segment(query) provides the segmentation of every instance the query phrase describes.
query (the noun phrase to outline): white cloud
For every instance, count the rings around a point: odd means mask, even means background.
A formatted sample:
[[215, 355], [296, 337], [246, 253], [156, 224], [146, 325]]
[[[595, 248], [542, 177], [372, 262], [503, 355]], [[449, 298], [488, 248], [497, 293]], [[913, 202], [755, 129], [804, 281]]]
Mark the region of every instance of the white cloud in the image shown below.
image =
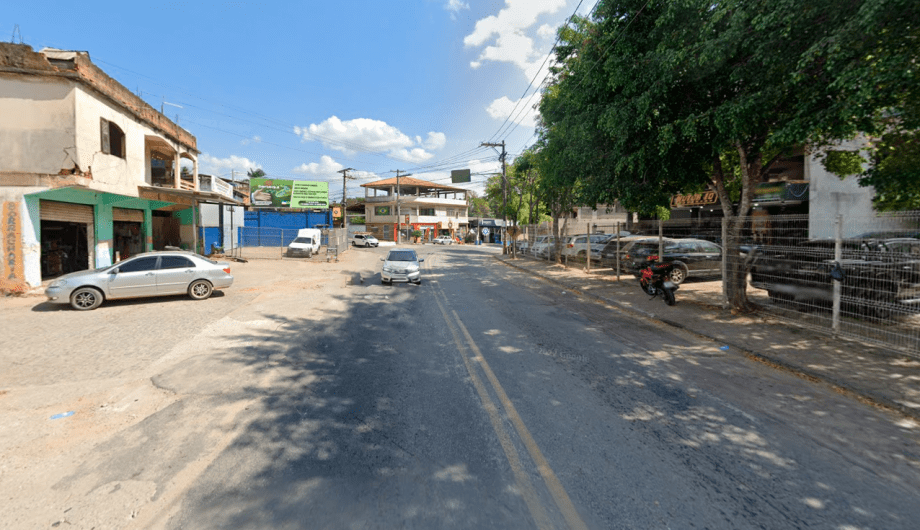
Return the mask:
[[320, 160], [320, 162], [304, 163], [292, 170], [293, 173], [316, 175], [333, 176], [339, 171], [345, 167], [341, 164], [335, 161], [331, 156], [323, 155]]
[[243, 145], [247, 145], [251, 143], [261, 143], [262, 139], [258, 136], [253, 136], [252, 138], [248, 138], [241, 140], [241, 144]]
[[460, 11], [464, 9], [469, 10], [470, 8], [469, 4], [461, 0], [449, 0], [444, 4], [444, 8], [450, 12], [452, 20], [456, 20], [456, 16]]
[[545, 39], [548, 38], [552, 38], [556, 36], [556, 29], [548, 24], [544, 24], [538, 28], [537, 33], [540, 37]]
[[319, 124], [312, 124], [306, 127], [295, 127], [294, 132], [300, 136], [303, 141], [319, 141], [327, 148], [337, 150], [351, 157], [359, 151], [385, 153], [392, 158], [412, 162], [419, 162], [431, 159], [435, 155], [429, 151], [442, 149], [446, 144], [446, 134], [438, 132], [429, 132], [426, 139], [416, 135], [414, 139], [392, 126], [382, 121], [364, 118], [345, 121], [333, 116]]
[[412, 149], [405, 149], [393, 150], [388, 154], [391, 158], [414, 163], [421, 163], [434, 157], [434, 155], [421, 148], [414, 148]]
[[224, 158], [216, 158], [204, 152], [198, 159], [200, 168], [198, 172], [206, 174], [221, 174], [235, 170], [239, 172], [245, 172], [251, 169], [256, 169], [261, 168], [261, 164], [243, 157], [239, 157], [234, 155]]
[[[483, 49], [479, 57], [470, 63], [472, 68], [478, 68], [485, 61], [509, 62], [520, 68], [529, 80], [540, 72], [540, 67], [550, 49], [534, 49], [533, 39], [525, 32], [535, 24], [540, 16], [556, 13], [565, 6], [567, 0], [506, 0], [506, 7], [497, 14], [478, 20], [473, 32], [464, 38], [464, 44], [468, 47], [479, 47], [491, 43]], [[545, 23], [535, 32], [542, 37], [548, 29]]]
[[350, 155], [354, 154], [359, 150], [378, 152], [384, 152], [414, 146], [414, 141], [396, 128], [382, 121], [364, 118], [342, 121], [337, 116], [333, 116], [319, 124], [312, 124], [304, 128], [295, 127], [293, 131], [305, 141], [319, 140], [326, 148], [337, 150]]
[[535, 96], [532, 100], [529, 94], [523, 100], [513, 101], [504, 96], [493, 101], [486, 109], [486, 110], [491, 117], [503, 121], [510, 117], [510, 121], [529, 127], [536, 126], [537, 110], [532, 106], [540, 100]]
[[429, 132], [427, 140], [423, 143], [419, 137], [418, 143], [422, 145], [425, 149], [434, 150], [438, 150], [443, 148], [446, 144], [446, 136], [444, 133], [434, 132]]

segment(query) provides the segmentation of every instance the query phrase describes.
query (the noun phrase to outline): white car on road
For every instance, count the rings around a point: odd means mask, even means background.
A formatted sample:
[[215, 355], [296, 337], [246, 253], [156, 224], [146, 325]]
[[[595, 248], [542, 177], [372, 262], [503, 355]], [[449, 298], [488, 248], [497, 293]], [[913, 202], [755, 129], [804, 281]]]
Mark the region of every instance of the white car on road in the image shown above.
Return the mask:
[[379, 247], [379, 242], [373, 235], [356, 233], [352, 238], [352, 244], [357, 247]]
[[439, 236], [433, 240], [433, 243], [436, 244], [448, 245], [453, 244], [453, 240], [451, 237], [447, 236]]

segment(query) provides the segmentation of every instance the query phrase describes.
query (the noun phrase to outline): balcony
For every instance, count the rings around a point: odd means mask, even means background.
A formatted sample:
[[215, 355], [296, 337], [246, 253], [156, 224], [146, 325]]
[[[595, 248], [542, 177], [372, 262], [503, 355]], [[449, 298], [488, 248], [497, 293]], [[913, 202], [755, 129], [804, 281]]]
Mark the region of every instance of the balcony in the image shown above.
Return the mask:
[[[423, 196], [409, 196], [405, 195], [400, 197], [400, 204], [405, 205], [432, 205], [464, 207], [468, 205], [466, 199], [451, 199]], [[396, 204], [397, 195], [386, 195], [384, 196], [376, 196], [366, 197], [366, 204]]]

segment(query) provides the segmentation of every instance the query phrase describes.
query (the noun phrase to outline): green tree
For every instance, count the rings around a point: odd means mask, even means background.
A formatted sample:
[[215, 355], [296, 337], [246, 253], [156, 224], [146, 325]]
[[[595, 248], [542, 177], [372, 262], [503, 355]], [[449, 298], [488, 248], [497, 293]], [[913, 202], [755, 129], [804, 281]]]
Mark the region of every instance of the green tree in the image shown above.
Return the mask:
[[248, 170], [247, 175], [249, 179], [258, 178], [264, 178], [267, 174], [260, 168], [255, 168]]
[[[899, 18], [890, 16], [896, 6], [915, 13], [905, 0], [731, 0], [717, 3], [701, 0], [644, 1], [640, 0], [602, 0], [592, 19], [576, 19], [573, 27], [561, 29], [554, 84], [546, 90], [540, 104], [548, 146], [570, 161], [581, 200], [589, 205], [618, 199], [627, 209], [648, 213], [667, 205], [670, 195], [709, 187], [717, 192], [730, 227], [725, 252], [736, 257], [741, 231], [752, 204], [755, 185], [765, 179], [773, 162], [796, 147], [822, 145], [873, 127], [881, 111], [897, 104], [906, 79], [916, 78], [916, 44], [911, 51], [895, 41], [916, 32], [916, 26], [894, 30], [880, 40], [868, 33], [874, 23], [904, 24]], [[744, 266], [732, 259], [725, 284], [725, 294], [736, 309], [748, 309]], [[892, 49], [899, 56], [865, 60], [867, 52]], [[739, 198], [736, 206], [732, 201], [733, 188]], [[915, 72], [907, 77], [897, 72], [906, 70]]]

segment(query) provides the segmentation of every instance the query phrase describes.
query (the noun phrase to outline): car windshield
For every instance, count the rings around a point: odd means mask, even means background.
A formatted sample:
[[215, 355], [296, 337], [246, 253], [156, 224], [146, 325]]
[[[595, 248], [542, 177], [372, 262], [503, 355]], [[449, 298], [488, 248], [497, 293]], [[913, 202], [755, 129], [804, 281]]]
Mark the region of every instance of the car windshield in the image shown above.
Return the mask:
[[387, 261], [416, 261], [416, 255], [414, 251], [390, 251], [387, 257]]
[[297, 243], [312, 244], [312, 238], [306, 237], [297, 237], [293, 242], [293, 243]]

